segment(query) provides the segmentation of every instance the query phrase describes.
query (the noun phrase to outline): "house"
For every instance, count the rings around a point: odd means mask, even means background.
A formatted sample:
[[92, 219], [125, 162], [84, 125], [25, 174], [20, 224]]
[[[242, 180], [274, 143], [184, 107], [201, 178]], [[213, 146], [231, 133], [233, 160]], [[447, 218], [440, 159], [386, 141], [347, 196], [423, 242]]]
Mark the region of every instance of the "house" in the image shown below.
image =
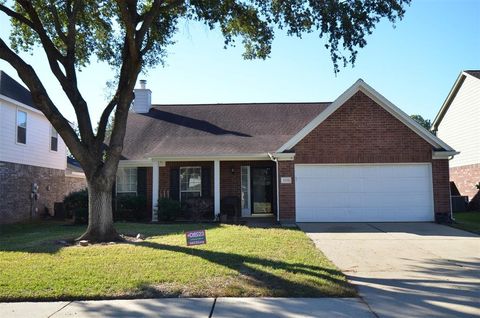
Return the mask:
[[476, 186], [480, 181], [480, 70], [462, 71], [457, 78], [445, 101], [433, 122], [432, 129], [434, 133], [453, 147], [460, 152], [450, 163], [450, 179], [456, 186], [462, 196], [468, 196], [470, 202], [469, 209], [480, 209], [480, 193]]
[[332, 103], [207, 104], [203, 105], [151, 105], [151, 92], [144, 81], [135, 92], [135, 100], [128, 118], [124, 149], [117, 180], [117, 192], [147, 195], [153, 222], [157, 220], [156, 201], [164, 196], [183, 202], [192, 198], [211, 197], [214, 202], [210, 217], [225, 212], [223, 202], [235, 197], [241, 217], [269, 217], [284, 224], [299, 222], [347, 222], [444, 221], [450, 218], [449, 158], [457, 153], [452, 148], [418, 124], [362, 80], [358, 80]]
[[62, 201], [64, 196], [73, 190], [85, 188], [85, 176], [80, 172], [67, 169], [66, 148], [64, 142], [45, 117], [33, 103], [30, 92], [4, 72], [0, 70], [0, 213], [0, 223], [9, 223], [23, 221], [35, 218], [45, 213], [53, 214], [54, 202]]

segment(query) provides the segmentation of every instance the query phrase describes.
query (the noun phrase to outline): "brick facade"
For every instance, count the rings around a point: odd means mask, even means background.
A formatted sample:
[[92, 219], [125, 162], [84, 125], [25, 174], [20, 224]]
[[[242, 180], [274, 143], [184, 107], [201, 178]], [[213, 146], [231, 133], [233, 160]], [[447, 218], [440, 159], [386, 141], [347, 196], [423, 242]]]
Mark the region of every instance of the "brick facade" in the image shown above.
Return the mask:
[[[32, 219], [40, 217], [48, 212], [53, 215], [54, 207], [54, 203], [62, 201], [65, 196], [71, 192], [79, 190], [86, 187], [85, 179], [71, 176], [66, 176], [64, 170], [55, 169], [32, 166], [13, 163], [0, 162], [0, 223], [10, 223], [28, 221], [32, 212]], [[30, 197], [33, 182], [38, 185], [38, 200], [33, 202]], [[34, 205], [32, 210], [32, 203]]]
[[461, 195], [468, 196], [470, 201], [468, 209], [473, 210], [480, 210], [480, 191], [474, 186], [480, 182], [480, 164], [473, 164], [471, 165], [467, 165], [456, 167], [450, 167], [450, 180], [453, 181], [460, 192]]
[[[279, 202], [280, 220], [284, 223], [290, 223], [295, 222], [295, 164], [350, 164], [373, 163], [430, 163], [432, 167], [432, 176], [434, 203], [434, 210], [436, 214], [447, 216], [450, 212], [450, 196], [448, 159], [432, 160], [432, 146], [426, 141], [368, 97], [363, 92], [358, 92], [304, 138], [292, 149], [295, 153], [295, 161], [278, 161], [279, 177], [291, 177], [291, 183], [279, 184]], [[241, 195], [241, 165], [272, 167], [275, 176], [275, 164], [271, 161], [220, 161], [220, 171], [221, 197]], [[168, 162], [165, 167], [160, 167], [160, 190], [159, 197], [169, 197], [170, 187], [170, 172], [172, 168], [178, 168], [184, 166], [194, 166], [209, 167], [211, 172], [211, 192], [213, 197], [213, 161], [201, 161], [197, 162]], [[149, 184], [146, 189], [151, 189], [151, 168], [147, 174]], [[148, 199], [151, 201], [151, 193]], [[274, 205], [276, 211], [276, 199]]]
[[[293, 163], [281, 162], [280, 176], [291, 176], [294, 183], [294, 164], [387, 163], [432, 163], [435, 213], [450, 213], [450, 200], [448, 176], [448, 160], [432, 160], [432, 146], [363, 93], [358, 91], [357, 93], [299, 142], [294, 148], [295, 158]], [[280, 220], [286, 222], [290, 222], [295, 219], [295, 185], [280, 185]]]

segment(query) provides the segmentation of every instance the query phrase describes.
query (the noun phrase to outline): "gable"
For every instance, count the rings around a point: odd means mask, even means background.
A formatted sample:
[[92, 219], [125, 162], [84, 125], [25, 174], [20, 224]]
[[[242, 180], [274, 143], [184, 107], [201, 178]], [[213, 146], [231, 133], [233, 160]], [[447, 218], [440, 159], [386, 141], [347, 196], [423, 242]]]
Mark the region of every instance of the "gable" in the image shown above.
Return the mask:
[[436, 124], [437, 135], [451, 145], [461, 153], [450, 162], [450, 166], [459, 166], [480, 163], [480, 124], [480, 80], [471, 76], [466, 76], [464, 80], [449, 103], [446, 111], [442, 114], [442, 118]]
[[430, 162], [432, 158], [432, 146], [425, 140], [375, 102], [363, 92], [358, 91], [340, 107], [309, 133], [295, 146], [295, 163], [382, 163], [405, 162]]
[[276, 152], [283, 152], [291, 149], [306, 136], [331, 115], [347, 101], [358, 92], [362, 92], [394, 117], [406, 125], [410, 129], [434, 147], [434, 148], [439, 155], [446, 157], [457, 154], [453, 149], [437, 137], [424, 128], [410, 117], [367, 84], [362, 80], [360, 79], [341, 95], [320, 114], [300, 131], [281, 147]]

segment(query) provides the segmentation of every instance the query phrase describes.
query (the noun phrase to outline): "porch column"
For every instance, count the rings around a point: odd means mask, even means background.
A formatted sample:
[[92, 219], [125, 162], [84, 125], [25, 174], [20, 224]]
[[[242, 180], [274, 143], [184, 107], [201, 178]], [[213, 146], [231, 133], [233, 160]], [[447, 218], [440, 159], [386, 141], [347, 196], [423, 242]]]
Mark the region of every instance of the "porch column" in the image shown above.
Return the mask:
[[214, 212], [215, 216], [219, 214], [220, 212], [220, 161], [218, 160], [214, 160]]
[[152, 174], [152, 222], [158, 222], [158, 210], [159, 188], [159, 165], [158, 161], [154, 161], [153, 163]]

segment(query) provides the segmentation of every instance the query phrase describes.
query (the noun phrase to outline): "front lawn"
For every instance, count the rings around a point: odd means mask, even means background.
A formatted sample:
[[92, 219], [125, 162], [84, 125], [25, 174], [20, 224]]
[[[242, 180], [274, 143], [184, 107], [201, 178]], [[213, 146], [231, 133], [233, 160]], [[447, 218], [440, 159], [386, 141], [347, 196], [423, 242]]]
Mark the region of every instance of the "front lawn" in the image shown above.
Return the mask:
[[454, 217], [455, 221], [453, 224], [454, 227], [475, 233], [480, 234], [480, 211], [474, 211], [470, 212], [460, 212], [454, 213]]
[[[98, 245], [83, 247], [58, 245], [55, 241], [78, 236], [85, 229], [79, 225], [41, 224], [0, 226], [0, 301], [82, 299], [168, 297], [275, 296], [289, 297], [354, 296], [356, 292], [347, 282], [343, 274], [315, 248], [313, 244], [302, 231], [296, 229], [276, 228], [266, 229], [229, 225], [164, 225], [121, 223], [116, 225], [119, 232], [131, 234], [141, 233], [147, 235], [147, 240], [138, 242]], [[186, 247], [184, 230], [207, 228], [207, 245]]]

